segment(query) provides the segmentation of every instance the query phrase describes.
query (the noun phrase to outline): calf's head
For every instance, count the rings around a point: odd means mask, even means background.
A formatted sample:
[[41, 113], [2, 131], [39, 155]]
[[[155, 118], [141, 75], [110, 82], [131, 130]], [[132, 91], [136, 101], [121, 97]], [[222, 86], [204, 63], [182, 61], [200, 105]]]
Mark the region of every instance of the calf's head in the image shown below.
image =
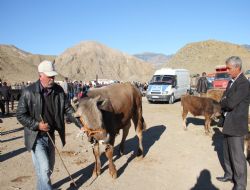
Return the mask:
[[82, 99], [81, 99], [78, 107], [74, 115], [76, 117], [81, 117], [81, 118], [84, 122], [84, 127], [89, 138], [90, 139], [94, 138], [96, 140], [103, 143], [108, 143], [109, 139], [109, 135], [106, 130], [105, 127], [102, 114], [101, 109], [106, 109], [106, 108], [111, 106], [111, 104], [109, 100], [108, 99], [102, 100], [101, 101], [100, 96], [96, 96], [98, 97], [92, 98], [87, 97]]

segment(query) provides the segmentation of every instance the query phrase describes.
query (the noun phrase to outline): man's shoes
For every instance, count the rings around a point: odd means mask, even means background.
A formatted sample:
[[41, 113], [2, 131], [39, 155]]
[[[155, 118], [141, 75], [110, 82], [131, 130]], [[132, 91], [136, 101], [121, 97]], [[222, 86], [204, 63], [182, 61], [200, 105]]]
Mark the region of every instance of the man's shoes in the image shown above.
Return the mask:
[[221, 177], [216, 177], [217, 180], [223, 182], [233, 181], [232, 180], [232, 178], [228, 177], [223, 177], [225, 176]]
[[236, 185], [235, 184], [232, 190], [246, 190], [246, 188], [245, 187], [241, 187]]

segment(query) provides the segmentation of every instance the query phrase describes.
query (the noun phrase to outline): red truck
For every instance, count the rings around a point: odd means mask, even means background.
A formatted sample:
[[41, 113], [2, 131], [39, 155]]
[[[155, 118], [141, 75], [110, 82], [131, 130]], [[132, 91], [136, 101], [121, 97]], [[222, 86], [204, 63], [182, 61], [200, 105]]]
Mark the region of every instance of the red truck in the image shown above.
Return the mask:
[[215, 67], [216, 72], [214, 77], [214, 81], [212, 82], [213, 86], [213, 88], [219, 88], [224, 89], [226, 88], [228, 83], [231, 78], [227, 71], [227, 69], [225, 65], [219, 65]]

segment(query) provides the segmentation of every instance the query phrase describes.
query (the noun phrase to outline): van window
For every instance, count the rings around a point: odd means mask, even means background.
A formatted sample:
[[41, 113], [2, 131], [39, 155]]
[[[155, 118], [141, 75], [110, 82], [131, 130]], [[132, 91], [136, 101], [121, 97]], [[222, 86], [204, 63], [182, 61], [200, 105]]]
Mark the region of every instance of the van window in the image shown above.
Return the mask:
[[175, 82], [175, 80], [176, 76], [168, 75], [154, 75], [150, 82], [150, 84], [169, 84], [173, 85]]

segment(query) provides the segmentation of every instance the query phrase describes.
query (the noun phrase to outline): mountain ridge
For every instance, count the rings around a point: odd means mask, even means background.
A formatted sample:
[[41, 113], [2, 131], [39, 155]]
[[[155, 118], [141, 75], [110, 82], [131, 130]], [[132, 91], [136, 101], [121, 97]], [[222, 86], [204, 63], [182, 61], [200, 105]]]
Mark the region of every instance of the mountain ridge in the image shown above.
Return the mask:
[[[56, 78], [56, 80], [62, 80], [66, 76], [70, 78], [70, 80], [82, 80], [86, 81], [95, 79], [98, 74], [98, 78], [103, 78], [126, 81], [130, 81], [134, 80], [144, 82], [149, 81], [156, 69], [164, 67], [179, 68], [184, 68], [190, 70], [190, 73], [214, 72], [215, 66], [225, 64], [225, 60], [232, 55], [240, 56], [243, 62], [243, 70], [250, 69], [250, 51], [245, 46], [214, 40], [206, 40], [208, 41], [195, 42], [187, 44], [180, 49], [166, 62], [158, 66], [155, 64], [144, 61], [135, 56], [127, 54], [115, 49], [106, 46], [98, 42], [90, 41], [84, 41], [66, 49], [63, 53], [57, 56], [53, 55], [46, 55], [34, 54], [20, 49], [13, 45], [0, 45], [0, 78], [9, 82], [34, 81], [38, 79], [37, 67], [40, 62], [45, 59], [52, 61], [55, 61], [55, 66], [59, 74]], [[158, 55], [157, 53], [153, 53], [147, 52], [149, 58]]]
[[168, 63], [162, 65], [162, 67], [181, 68], [189, 69], [192, 74], [198, 73], [200, 74], [204, 71], [208, 73], [211, 72], [215, 72], [215, 68], [217, 65], [221, 65], [225, 64], [226, 59], [231, 56], [238, 56], [242, 59], [243, 63], [243, 71], [250, 67], [250, 52], [245, 48], [239, 45], [231, 43], [214, 40], [209, 40], [205, 41], [197, 42], [190, 43], [186, 45], [179, 50], [177, 52], [169, 61]]

